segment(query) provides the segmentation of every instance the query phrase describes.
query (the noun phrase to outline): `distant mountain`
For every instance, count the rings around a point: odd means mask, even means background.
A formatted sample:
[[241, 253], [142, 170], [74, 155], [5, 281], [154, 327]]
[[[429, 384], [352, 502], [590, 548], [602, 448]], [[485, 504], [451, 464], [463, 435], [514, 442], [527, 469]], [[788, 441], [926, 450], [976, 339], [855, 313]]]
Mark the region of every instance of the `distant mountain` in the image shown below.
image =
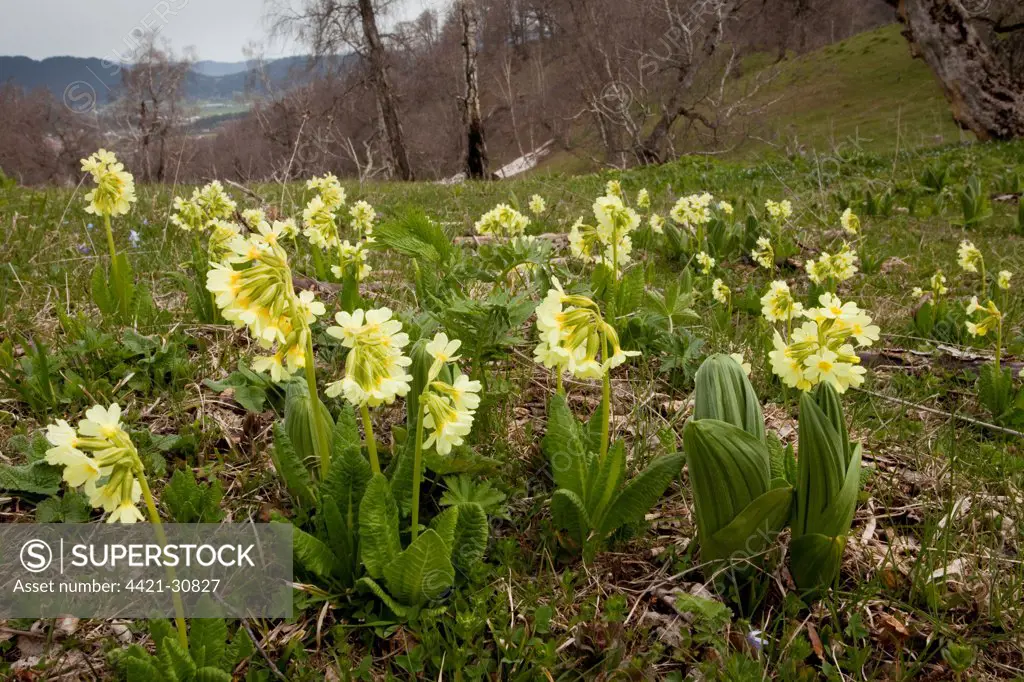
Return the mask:
[[[0, 85], [11, 82], [28, 90], [47, 88], [58, 98], [69, 97], [76, 101], [92, 92], [101, 105], [115, 98], [121, 83], [123, 66], [96, 58], [52, 57], [40, 61], [21, 56], [0, 56]], [[186, 98], [192, 100], [230, 100], [249, 93], [262, 94], [264, 78], [259, 72], [259, 65], [255, 62], [219, 62], [206, 60], [195, 64], [186, 84]], [[308, 57], [298, 56], [266, 61], [261, 66], [274, 90], [285, 90], [308, 81], [315, 72], [322, 72], [323, 66], [310, 70]], [[341, 56], [336, 63], [345, 64], [353, 57]]]

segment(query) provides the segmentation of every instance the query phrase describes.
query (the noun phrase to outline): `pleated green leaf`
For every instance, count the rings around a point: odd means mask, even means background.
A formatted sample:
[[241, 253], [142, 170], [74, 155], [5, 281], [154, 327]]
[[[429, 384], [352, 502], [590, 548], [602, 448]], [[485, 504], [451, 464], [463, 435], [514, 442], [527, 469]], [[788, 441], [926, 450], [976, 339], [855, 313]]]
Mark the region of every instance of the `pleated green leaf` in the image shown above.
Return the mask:
[[618, 492], [624, 480], [626, 471], [626, 455], [624, 442], [620, 440], [611, 445], [603, 462], [596, 461], [589, 467], [585, 498], [588, 515], [592, 518], [598, 518], [607, 507]]
[[298, 381], [289, 383], [286, 395], [284, 426], [296, 452], [308, 468], [314, 468], [317, 459], [313, 443], [312, 420], [318, 417], [314, 412], [314, 406], [328, 432], [333, 431], [335, 425], [330, 413], [318, 398], [311, 399], [304, 383]]
[[832, 536], [836, 535], [840, 530], [821, 526], [821, 522], [831, 503], [839, 494], [846, 480], [847, 469], [841, 436], [810, 394], [802, 393], [800, 401], [797, 504], [794, 528], [794, 535], [819, 532]]
[[840, 569], [842, 557], [846, 542], [846, 536], [835, 537], [818, 534], [809, 534], [793, 538], [790, 547], [790, 571], [797, 586], [800, 590], [811, 591], [827, 588], [834, 583]]
[[691, 420], [683, 431], [684, 447], [695, 504], [698, 529], [702, 544], [712, 542], [715, 535], [729, 524], [754, 501], [770, 489], [771, 477], [768, 447], [753, 435], [736, 425], [713, 419]]
[[815, 401], [835, 430], [843, 447], [844, 461], [849, 465], [853, 452], [852, 445], [849, 440], [849, 436], [842, 408], [840, 395], [830, 383], [821, 383], [816, 388], [814, 393]]
[[760, 403], [749, 380], [742, 368], [736, 360], [724, 354], [716, 354], [705, 360], [695, 375], [694, 410], [694, 420], [714, 419], [734, 425], [746, 431], [760, 441], [765, 442], [764, 418]]
[[274, 440], [274, 445], [271, 451], [271, 459], [287, 490], [297, 506], [308, 508], [312, 507], [315, 502], [309, 471], [295, 449], [292, 441], [283, 425], [279, 422], [273, 426]]
[[789, 519], [791, 512], [794, 495], [793, 487], [779, 487], [770, 490], [753, 501], [728, 524], [717, 532], [707, 541], [701, 539], [701, 557], [705, 560], [743, 559], [751, 557], [763, 551], [777, 536]]

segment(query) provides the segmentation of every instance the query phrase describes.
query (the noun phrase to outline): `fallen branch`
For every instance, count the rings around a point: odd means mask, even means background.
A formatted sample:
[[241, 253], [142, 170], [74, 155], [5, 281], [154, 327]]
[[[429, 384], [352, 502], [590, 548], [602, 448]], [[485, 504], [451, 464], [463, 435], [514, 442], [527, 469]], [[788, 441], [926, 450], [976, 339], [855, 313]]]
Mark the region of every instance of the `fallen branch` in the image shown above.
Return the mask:
[[[952, 369], [961, 370], [965, 369], [978, 370], [981, 366], [993, 362], [994, 358], [984, 354], [967, 351], [948, 345], [938, 345], [934, 351], [920, 351], [897, 348], [890, 348], [860, 352], [859, 356], [864, 367], [877, 367], [887, 365], [896, 365], [902, 367], [916, 367], [927, 368], [936, 364]], [[1002, 367], [1016, 373], [1024, 370], [1024, 362], [1004, 358], [1001, 362]]]

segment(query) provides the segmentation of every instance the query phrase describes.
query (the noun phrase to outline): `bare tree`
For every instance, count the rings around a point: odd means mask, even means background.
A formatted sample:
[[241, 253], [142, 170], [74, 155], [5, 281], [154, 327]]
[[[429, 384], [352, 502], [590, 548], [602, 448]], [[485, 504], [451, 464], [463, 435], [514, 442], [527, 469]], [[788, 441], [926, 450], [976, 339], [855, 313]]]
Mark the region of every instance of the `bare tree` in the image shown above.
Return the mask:
[[462, 27], [466, 88], [464, 107], [468, 141], [466, 163], [467, 177], [479, 179], [486, 177], [488, 161], [483, 121], [481, 114], [478, 74], [478, 13], [476, 0], [460, 0], [459, 13]]
[[281, 0], [271, 12], [275, 32], [294, 35], [312, 49], [315, 57], [330, 60], [338, 56], [346, 46], [366, 60], [369, 70], [369, 77], [375, 93], [382, 129], [385, 135], [396, 175], [403, 180], [414, 179], [394, 89], [391, 80], [387, 53], [377, 22], [377, 16], [386, 10], [386, 3], [372, 0], [303, 0], [300, 9], [293, 9], [289, 0]]
[[122, 87], [116, 108], [129, 136], [134, 140], [136, 160], [134, 166], [146, 182], [161, 182], [165, 179], [172, 151], [170, 147], [182, 131], [184, 88], [191, 66], [191, 58], [177, 58], [167, 43], [159, 45], [157, 33], [148, 33], [142, 38], [133, 63], [122, 70]]
[[953, 116], [960, 126], [973, 132], [982, 140], [1003, 140], [1024, 136], [1024, 4], [1017, 0], [889, 0], [889, 4], [897, 8], [899, 20], [907, 26], [904, 33], [915, 56], [923, 58], [939, 79], [951, 104]]

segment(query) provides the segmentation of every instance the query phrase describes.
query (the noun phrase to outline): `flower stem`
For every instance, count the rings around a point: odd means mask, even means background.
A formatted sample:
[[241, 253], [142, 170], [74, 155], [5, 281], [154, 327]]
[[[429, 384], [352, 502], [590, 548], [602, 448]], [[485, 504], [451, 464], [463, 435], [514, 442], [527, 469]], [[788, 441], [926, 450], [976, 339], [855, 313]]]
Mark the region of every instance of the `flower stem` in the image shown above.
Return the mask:
[[[136, 455], [135, 473], [140, 485], [151, 523], [154, 527], [154, 531], [162, 547], [167, 546], [167, 539], [150, 489], [141, 464]], [[179, 593], [172, 591], [172, 599], [176, 615], [175, 622], [179, 643], [183, 649], [188, 650], [188, 643], [183, 604]], [[173, 567], [167, 567], [167, 573], [170, 581], [174, 580], [175, 573]]]
[[561, 367], [557, 366], [555, 369], [556, 373], [556, 389], [558, 394], [563, 396], [565, 395], [562, 371]]
[[[604, 372], [602, 380], [602, 394], [601, 409], [602, 413], [601, 434], [599, 462], [603, 464], [609, 448], [610, 435], [611, 405], [610, 368]], [[601, 332], [602, 354], [602, 361], [607, 362], [608, 356], [608, 349], [607, 334], [603, 331]]]
[[411, 515], [411, 541], [415, 541], [418, 535], [419, 498], [420, 494], [422, 459], [422, 453], [424, 429], [425, 393], [419, 399], [419, 408], [417, 417], [415, 449], [414, 454], [412, 488]]
[[109, 215], [104, 215], [104, 219], [105, 229], [111, 261], [111, 268], [115, 281], [117, 280], [116, 272], [117, 268], [116, 249], [112, 232], [111, 220]]
[[322, 412], [322, 407], [317, 390], [311, 330], [306, 326], [305, 374], [312, 412], [310, 421], [313, 439], [314, 451], [320, 462], [321, 476], [327, 478], [330, 462], [330, 453], [329, 438], [323, 423]]
[[367, 449], [372, 471], [375, 475], [381, 473], [374, 434], [368, 406], [365, 403], [360, 406], [360, 410], [365, 434]]

